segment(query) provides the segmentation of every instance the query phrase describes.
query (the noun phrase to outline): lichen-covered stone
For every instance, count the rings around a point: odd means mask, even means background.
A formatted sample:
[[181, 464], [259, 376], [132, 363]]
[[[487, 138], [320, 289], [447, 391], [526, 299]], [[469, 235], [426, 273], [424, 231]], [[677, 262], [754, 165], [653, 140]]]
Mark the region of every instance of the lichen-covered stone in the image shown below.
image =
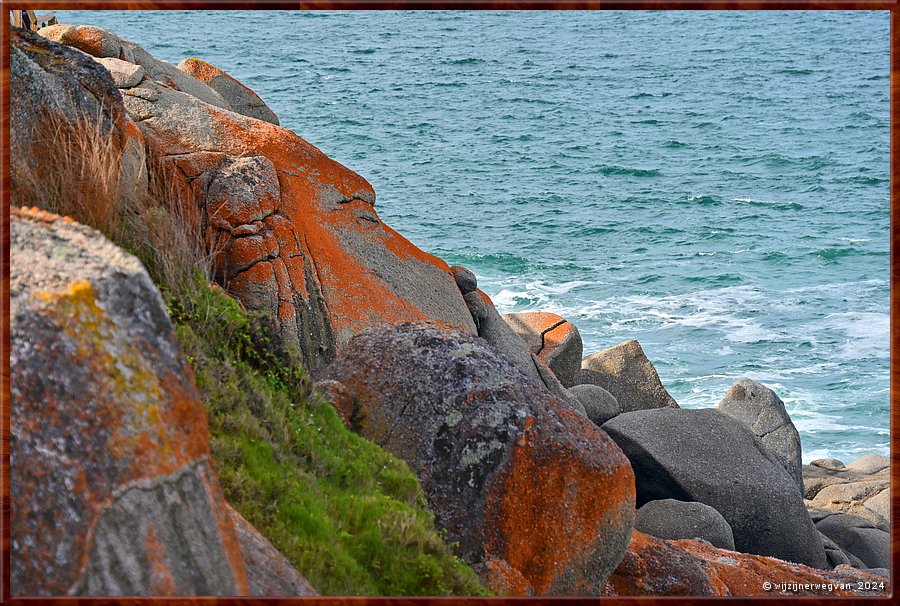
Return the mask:
[[276, 319], [279, 336], [288, 344], [301, 352], [310, 369], [321, 368], [351, 336], [375, 324], [430, 320], [474, 332], [474, 323], [446, 263], [421, 251], [380, 221], [374, 209], [375, 194], [369, 183], [288, 130], [232, 112], [221, 111], [173, 89], [146, 80], [126, 93], [125, 103], [148, 139], [184, 177], [185, 198], [215, 214], [226, 211], [221, 224], [210, 224], [227, 238], [219, 269], [226, 278], [226, 289], [251, 309]]
[[534, 354], [551, 369], [564, 387], [571, 388], [576, 384], [576, 376], [581, 367], [583, 348], [582, 339], [576, 326], [558, 315], [546, 312], [521, 312], [502, 315], [503, 319], [526, 343]]
[[475, 336], [427, 325], [411, 324], [374, 328], [351, 339], [325, 374], [343, 383], [363, 410], [362, 433], [406, 461], [417, 474], [439, 527], [447, 529], [447, 538], [495, 591], [539, 595], [593, 595], [601, 590], [606, 577], [618, 563], [629, 538], [634, 516], [634, 479], [627, 460], [604, 432], [564, 402], [550, 395], [539, 383], [524, 376], [510, 361]]
[[41, 212], [15, 211], [10, 224], [11, 430], [10, 442], [12, 594], [17, 595], [148, 595], [247, 594], [246, 572], [221, 492], [211, 467], [205, 414], [190, 369], [180, 351], [162, 300], [140, 263], [90, 229]]
[[761, 597], [794, 596], [890, 596], [890, 583], [882, 577], [842, 565], [831, 571], [818, 570], [799, 564], [794, 564], [773, 558], [747, 554], [716, 548], [706, 543], [693, 540], [663, 540], [635, 531], [626, 554], [615, 571], [609, 578], [605, 596], [753, 596]]
[[230, 105], [234, 111], [243, 115], [278, 125], [279, 121], [276, 115], [256, 93], [228, 74], [203, 60], [195, 58], [189, 58], [182, 60], [176, 68], [193, 76], [220, 94]]

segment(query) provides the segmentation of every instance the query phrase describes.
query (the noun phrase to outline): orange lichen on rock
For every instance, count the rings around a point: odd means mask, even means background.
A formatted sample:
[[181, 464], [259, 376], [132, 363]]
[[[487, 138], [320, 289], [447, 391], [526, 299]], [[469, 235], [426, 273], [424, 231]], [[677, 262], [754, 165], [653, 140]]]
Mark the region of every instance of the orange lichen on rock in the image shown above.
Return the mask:
[[[281, 334], [303, 351], [311, 368], [322, 365], [353, 335], [375, 324], [430, 321], [472, 332], [475, 326], [446, 263], [418, 248], [382, 222], [374, 208], [375, 193], [368, 182], [293, 133], [275, 125], [203, 104], [188, 96], [146, 81], [125, 96], [125, 104], [136, 117], [157, 116], [139, 123], [150, 145], [163, 157], [173, 158], [190, 181], [194, 204], [205, 205], [211, 221], [225, 209], [275, 207], [272, 214], [263, 213], [262, 224], [234, 225], [222, 218], [232, 239], [220, 257], [227, 290], [253, 309], [280, 319]], [[232, 178], [238, 163], [252, 160], [266, 169], [251, 171], [257, 183]], [[278, 266], [244, 274], [261, 259]], [[308, 342], [311, 325], [320, 343]]]
[[[597, 593], [598, 588], [591, 586], [591, 578], [605, 578], [611, 569], [603, 569], [598, 553], [614, 554], [623, 550], [634, 518], [634, 477], [629, 463], [608, 438], [587, 420], [570, 408], [556, 405], [555, 417], [529, 417], [514, 449], [499, 492], [486, 499], [487, 519], [497, 522], [489, 530], [487, 553], [506, 562], [522, 576], [538, 595], [588, 595]], [[605, 456], [584, 457], [574, 444], [584, 443]]]
[[890, 589], [887, 579], [867, 572], [843, 566], [833, 571], [817, 569], [772, 558], [720, 549], [696, 540], [663, 540], [634, 530], [626, 555], [607, 582], [606, 595], [631, 596], [768, 596], [809, 595], [832, 596], [889, 595]]
[[[224, 501], [209, 465], [208, 431], [205, 411], [159, 295], [139, 262], [90, 229], [27, 210], [12, 213], [10, 226], [11, 424], [11, 542], [15, 555], [12, 568], [14, 594], [47, 595], [129, 593], [246, 593], [246, 573], [227, 518]], [[210, 589], [165, 562], [187, 561], [217, 585]], [[203, 541], [187, 541], [174, 528], [195, 527]], [[141, 572], [153, 568], [152, 579]]]

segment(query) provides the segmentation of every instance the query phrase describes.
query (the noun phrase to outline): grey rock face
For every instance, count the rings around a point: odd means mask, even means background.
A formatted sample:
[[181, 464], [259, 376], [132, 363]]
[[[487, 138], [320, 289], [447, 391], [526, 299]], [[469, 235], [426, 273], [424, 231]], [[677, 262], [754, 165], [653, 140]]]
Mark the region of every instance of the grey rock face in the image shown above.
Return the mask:
[[842, 564], [853, 566], [853, 564], [849, 557], [841, 550], [839, 546], [826, 535], [819, 531], [818, 534], [824, 545], [827, 559], [829, 567], [833, 569]]
[[624, 412], [668, 407], [677, 408], [677, 404], [663, 386], [655, 369], [636, 340], [630, 340], [587, 357], [582, 362], [582, 370], [576, 377], [575, 381], [580, 384], [587, 383], [597, 385], [605, 389], [614, 396]]
[[291, 565], [289, 561], [268, 542], [264, 537], [235, 510], [229, 506], [228, 515], [234, 528], [247, 572], [250, 596], [314, 596], [319, 595], [303, 576]]
[[877, 529], [867, 520], [858, 516], [846, 514], [836, 514], [827, 517], [816, 524], [817, 530], [827, 536], [838, 545], [845, 553], [854, 555], [869, 568], [890, 568], [890, 536], [887, 532]]
[[228, 595], [247, 593], [246, 573], [225, 515], [225, 503], [208, 463], [210, 456], [205, 412], [161, 298], [140, 263], [93, 230], [44, 213], [14, 212], [10, 224], [11, 424], [10, 433], [12, 594], [17, 595], [117, 594]]
[[[43, 155], [53, 151], [45, 149], [47, 142], [34, 140], [35, 127], [42, 121], [51, 121], [66, 124], [89, 120], [93, 122], [97, 131], [104, 135], [112, 132], [127, 119], [120, 94], [106, 69], [81, 52], [46, 39], [32, 32], [12, 27], [10, 35], [10, 125], [11, 173], [15, 184], [16, 174], [25, 171], [37, 152]], [[24, 192], [13, 192], [13, 199], [18, 203], [36, 203], [44, 201], [20, 199]]]
[[576, 385], [568, 390], [570, 399], [576, 401], [582, 405], [588, 418], [599, 426], [622, 412], [615, 398], [603, 388], [590, 384]]
[[837, 459], [831, 458], [826, 458], [824, 459], [817, 459], [810, 462], [810, 466], [811, 465], [825, 469], [836, 470], [845, 469], [845, 466], [843, 462]]
[[577, 595], [598, 593], [624, 553], [634, 520], [633, 477], [624, 455], [602, 431], [568, 405], [550, 395], [538, 381], [525, 377], [509, 359], [475, 336], [422, 324], [373, 328], [355, 337], [341, 350], [325, 375], [344, 384], [362, 409], [361, 433], [408, 463], [419, 478], [438, 526], [446, 529], [448, 542], [458, 543], [458, 554], [490, 580], [490, 569], [516, 570], [536, 594]]
[[509, 326], [502, 318], [493, 305], [486, 300], [478, 290], [464, 294], [464, 299], [477, 328], [477, 334], [510, 360], [519, 371], [525, 376], [543, 383], [542, 379], [532, 359], [528, 346]]
[[464, 295], [477, 290], [477, 279], [474, 273], [462, 266], [451, 266], [450, 269], [453, 276], [460, 291]]
[[663, 539], [702, 539], [719, 548], [734, 550], [735, 546], [732, 530], [728, 523], [717, 510], [702, 503], [681, 501], [674, 499], [663, 499], [649, 502], [638, 509], [635, 524], [635, 530]]
[[823, 547], [795, 484], [777, 458], [745, 427], [719, 411], [710, 409], [692, 410], [662, 408], [621, 414], [601, 426], [619, 445], [631, 462], [635, 472], [639, 507], [649, 501], [668, 498], [705, 503], [718, 511], [732, 527], [737, 551], [770, 556], [823, 569], [827, 564]]
[[743, 423], [756, 435], [767, 448], [781, 459], [785, 468], [797, 484], [802, 495], [803, 489], [803, 482], [800, 437], [788, 414], [782, 401], [771, 389], [756, 381], [741, 377], [734, 384], [717, 406], [718, 410]]

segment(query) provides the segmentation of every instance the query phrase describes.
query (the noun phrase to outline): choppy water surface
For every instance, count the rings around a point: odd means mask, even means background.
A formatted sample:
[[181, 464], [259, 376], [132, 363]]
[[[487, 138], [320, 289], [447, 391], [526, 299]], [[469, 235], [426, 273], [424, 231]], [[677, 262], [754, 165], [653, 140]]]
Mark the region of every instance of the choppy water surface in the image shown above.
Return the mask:
[[887, 12], [462, 12], [370, 13], [88, 12], [58, 11], [61, 20], [105, 26], [171, 63], [195, 55], [223, 68], [259, 93], [287, 126], [366, 177], [377, 190], [380, 216], [422, 248], [474, 271], [501, 311], [550, 310], [578, 324], [588, 354], [632, 337], [640, 341], [673, 396], [685, 407], [712, 407], [739, 375], [761, 380], [779, 392], [801, 433], [805, 461], [828, 455], [848, 460], [867, 452], [888, 452], [889, 134], [889, 18]]

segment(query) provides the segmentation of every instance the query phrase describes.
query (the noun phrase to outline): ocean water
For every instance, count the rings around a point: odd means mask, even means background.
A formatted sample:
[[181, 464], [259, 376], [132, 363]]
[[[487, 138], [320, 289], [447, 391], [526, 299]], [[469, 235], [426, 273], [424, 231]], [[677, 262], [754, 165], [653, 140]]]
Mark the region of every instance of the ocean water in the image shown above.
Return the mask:
[[781, 396], [801, 434], [804, 461], [831, 456], [847, 461], [866, 453], [888, 453], [889, 418], [889, 17], [888, 12], [171, 12], [56, 12], [61, 21], [105, 26], [171, 63], [193, 55], [217, 65], [255, 90], [291, 129], [367, 178], [377, 190], [379, 215], [421, 248], [474, 271], [501, 311], [547, 310], [561, 314], [578, 326], [588, 354], [632, 338], [638, 339], [676, 401], [688, 408], [715, 406], [735, 379], [744, 375], [769, 385]]

